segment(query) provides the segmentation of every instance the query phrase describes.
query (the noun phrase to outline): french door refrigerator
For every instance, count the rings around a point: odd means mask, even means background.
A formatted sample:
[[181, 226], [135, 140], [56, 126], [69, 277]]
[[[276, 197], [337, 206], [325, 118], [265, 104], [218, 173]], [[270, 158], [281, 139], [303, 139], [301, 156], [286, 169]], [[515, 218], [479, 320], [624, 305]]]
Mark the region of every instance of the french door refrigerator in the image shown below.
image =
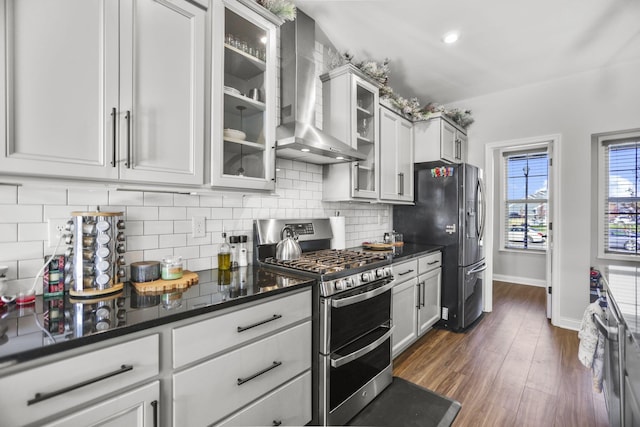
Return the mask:
[[441, 291], [442, 317], [437, 326], [456, 331], [463, 331], [481, 317], [483, 303], [482, 290], [486, 266], [482, 241], [485, 222], [485, 202], [483, 190], [482, 170], [470, 164], [449, 164], [441, 162], [428, 162], [414, 164], [414, 206], [393, 206], [393, 228], [404, 235], [404, 241], [420, 244], [434, 244], [443, 246], [443, 265]]

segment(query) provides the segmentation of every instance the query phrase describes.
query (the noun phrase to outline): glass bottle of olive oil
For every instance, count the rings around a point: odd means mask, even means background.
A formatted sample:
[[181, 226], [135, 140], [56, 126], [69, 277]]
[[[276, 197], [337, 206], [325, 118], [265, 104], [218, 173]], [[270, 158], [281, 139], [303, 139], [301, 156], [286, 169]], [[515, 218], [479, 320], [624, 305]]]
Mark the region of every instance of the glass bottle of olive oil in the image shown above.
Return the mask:
[[227, 240], [226, 232], [222, 232], [223, 242], [220, 246], [218, 254], [218, 270], [230, 270], [231, 266], [231, 259], [230, 246]]

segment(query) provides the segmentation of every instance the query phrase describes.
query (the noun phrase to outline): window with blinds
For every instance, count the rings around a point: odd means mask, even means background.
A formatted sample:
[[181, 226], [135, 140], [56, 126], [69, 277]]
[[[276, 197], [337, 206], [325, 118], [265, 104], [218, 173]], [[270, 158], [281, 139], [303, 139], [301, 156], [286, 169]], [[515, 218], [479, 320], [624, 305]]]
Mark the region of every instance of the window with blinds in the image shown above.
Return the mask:
[[604, 222], [603, 251], [609, 254], [638, 255], [638, 237], [639, 207], [638, 188], [640, 160], [640, 135], [632, 138], [606, 140], [602, 142], [603, 163], [601, 163], [603, 170], [601, 175], [604, 179], [603, 192], [604, 198], [603, 202]]
[[548, 211], [548, 155], [545, 149], [541, 149], [503, 153], [504, 165], [505, 190], [504, 205], [504, 247], [510, 249], [520, 249], [544, 251], [547, 247]]

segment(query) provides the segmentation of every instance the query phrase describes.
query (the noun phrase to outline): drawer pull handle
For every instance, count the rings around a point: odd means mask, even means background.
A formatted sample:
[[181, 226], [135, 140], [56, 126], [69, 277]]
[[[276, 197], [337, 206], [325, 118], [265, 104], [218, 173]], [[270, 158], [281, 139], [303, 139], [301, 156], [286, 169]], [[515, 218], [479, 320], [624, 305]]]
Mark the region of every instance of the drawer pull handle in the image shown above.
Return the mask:
[[281, 363], [283, 362], [275, 361], [270, 366], [246, 378], [238, 378], [237, 381], [237, 385], [239, 386], [254, 379], [259, 376], [283, 364]]
[[129, 371], [133, 370], [133, 365], [122, 365], [119, 369], [102, 375], [55, 391], [48, 393], [36, 393], [33, 399], [26, 402], [28, 406], [60, 395], [71, 391], [103, 380]]
[[272, 425], [274, 426], [278, 426], [282, 425], [282, 421], [280, 420], [273, 420]]
[[159, 401], [155, 400], [151, 402], [151, 405], [153, 409], [153, 427], [157, 427], [158, 425], [158, 402]]
[[440, 261], [436, 260], [435, 261], [429, 262], [428, 265], [433, 265], [438, 263]]
[[414, 270], [412, 269], [409, 270], [402, 273], [400, 273], [397, 275], [401, 276], [414, 272]]
[[267, 323], [278, 319], [282, 318], [282, 315], [274, 314], [272, 317], [267, 319], [245, 327], [239, 326], [237, 328], [237, 332], [242, 332], [253, 328]]

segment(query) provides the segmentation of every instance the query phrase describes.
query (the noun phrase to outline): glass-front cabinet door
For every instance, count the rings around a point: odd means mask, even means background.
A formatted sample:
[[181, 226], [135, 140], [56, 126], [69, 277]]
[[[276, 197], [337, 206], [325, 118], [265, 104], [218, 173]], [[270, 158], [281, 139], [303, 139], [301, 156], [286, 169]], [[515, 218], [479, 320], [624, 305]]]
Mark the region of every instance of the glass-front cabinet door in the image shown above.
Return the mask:
[[271, 190], [275, 188], [275, 167], [276, 83], [276, 25], [241, 1], [227, 0], [215, 2], [213, 33], [213, 56], [212, 71], [213, 75], [211, 135], [211, 186]]
[[325, 131], [348, 144], [366, 157], [365, 160], [347, 163], [326, 165], [324, 169], [323, 201], [344, 201], [365, 199], [367, 200], [378, 199], [378, 190], [377, 186], [379, 173], [378, 144], [379, 135], [378, 128], [378, 116], [379, 86], [353, 65], [347, 63], [320, 76], [323, 83], [323, 115]]

